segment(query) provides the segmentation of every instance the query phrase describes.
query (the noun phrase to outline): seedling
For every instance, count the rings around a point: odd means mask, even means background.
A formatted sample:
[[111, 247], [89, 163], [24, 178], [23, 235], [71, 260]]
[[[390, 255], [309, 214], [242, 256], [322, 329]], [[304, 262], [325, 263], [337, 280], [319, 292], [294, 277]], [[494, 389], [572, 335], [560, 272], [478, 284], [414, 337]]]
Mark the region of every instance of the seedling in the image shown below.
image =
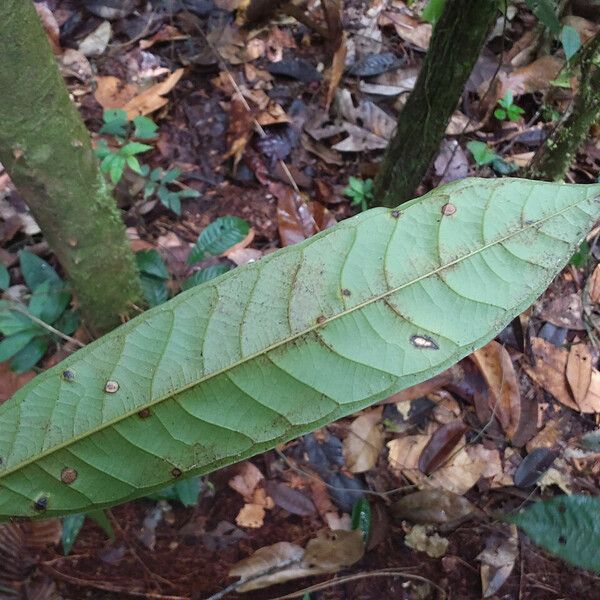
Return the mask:
[[520, 107], [513, 103], [513, 95], [512, 91], [508, 90], [502, 99], [498, 100], [499, 107], [494, 111], [494, 116], [499, 120], [508, 120], [512, 122], [515, 122], [519, 120], [521, 116], [525, 111]]
[[368, 179], [362, 180], [362, 179], [351, 176], [348, 181], [348, 186], [343, 190], [343, 194], [351, 199], [351, 204], [360, 207], [361, 211], [367, 210], [369, 204], [373, 199], [373, 179]]
[[[95, 152], [101, 161], [100, 168], [102, 172], [109, 175], [111, 182], [115, 185], [120, 181], [126, 168], [147, 179], [144, 189], [144, 198], [146, 199], [155, 194], [163, 205], [177, 214], [181, 214], [181, 199], [197, 197], [200, 195], [197, 191], [184, 186], [176, 180], [182, 172], [178, 169], [170, 169], [165, 172], [160, 168], [156, 168], [151, 171], [149, 166], [140, 164], [137, 155], [150, 151], [152, 146], [134, 140], [152, 140], [156, 138], [157, 126], [150, 118], [143, 116], [137, 116], [130, 122], [125, 111], [120, 109], [104, 110], [103, 119], [104, 123], [98, 133], [113, 136], [112, 148], [105, 139], [99, 139]], [[169, 185], [176, 185], [182, 188], [177, 191], [170, 190]]]

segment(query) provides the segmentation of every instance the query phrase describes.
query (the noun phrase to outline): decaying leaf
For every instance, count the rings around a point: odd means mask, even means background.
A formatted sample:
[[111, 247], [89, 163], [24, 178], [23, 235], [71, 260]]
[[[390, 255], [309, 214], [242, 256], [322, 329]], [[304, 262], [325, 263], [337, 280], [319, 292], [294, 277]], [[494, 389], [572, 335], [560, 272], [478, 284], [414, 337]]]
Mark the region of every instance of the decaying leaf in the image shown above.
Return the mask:
[[558, 456], [558, 451], [545, 447], [539, 447], [534, 449], [525, 457], [516, 470], [514, 474], [514, 482], [517, 487], [529, 487], [535, 485], [549, 468]]
[[139, 88], [135, 85], [124, 82], [118, 78], [113, 76], [99, 76], [95, 78], [96, 88], [94, 95], [97, 102], [105, 109], [112, 109], [121, 108], [139, 93]]
[[60, 40], [60, 29], [55, 17], [45, 1], [41, 2], [37, 2], [34, 4], [36, 11], [45, 31], [53, 52], [57, 55], [61, 55], [62, 51]]
[[495, 595], [510, 575], [514, 566], [518, 553], [518, 542], [517, 529], [515, 525], [510, 525], [503, 531], [488, 538], [485, 549], [477, 556], [477, 560], [481, 561], [481, 570], [482, 594], [485, 599]]
[[380, 425], [382, 409], [378, 408], [370, 411], [356, 418], [351, 424], [347, 435], [344, 441], [344, 454], [347, 468], [354, 473], [360, 473], [371, 469], [375, 464], [384, 441], [384, 435]]
[[591, 383], [593, 367], [593, 359], [589, 347], [585, 344], [575, 344], [570, 348], [566, 366], [566, 378], [573, 396], [578, 406], [584, 405]]
[[510, 356], [504, 346], [493, 340], [480, 349], [475, 351], [470, 357], [480, 370], [489, 388], [489, 401], [491, 410], [497, 417], [508, 438], [512, 439], [519, 425], [521, 414], [521, 399], [519, 387], [515, 371]]
[[333, 56], [331, 67], [328, 71], [326, 77], [327, 83], [325, 99], [325, 107], [327, 111], [330, 106], [343, 75], [347, 53], [347, 36], [345, 32], [342, 32], [340, 43]]
[[254, 528], [259, 528], [263, 526], [266, 509], [272, 509], [274, 504], [272, 499], [267, 495], [266, 491], [260, 484], [264, 478], [258, 467], [247, 461], [240, 465], [239, 473], [228, 482], [230, 487], [242, 495], [246, 503], [239, 512], [236, 518], [236, 524], [241, 527]]
[[109, 21], [105, 20], [93, 31], [84, 38], [79, 44], [79, 51], [87, 57], [96, 56], [103, 54], [107, 47], [112, 34], [112, 28]]
[[137, 116], [143, 116], [151, 113], [166, 105], [169, 101], [164, 96], [172, 90], [184, 73], [184, 69], [180, 68], [170, 74], [165, 80], [150, 87], [135, 96], [120, 108], [126, 111], [129, 119], [132, 120]]
[[441, 536], [433, 530], [430, 526], [417, 524], [412, 527], [404, 539], [404, 543], [409, 547], [417, 551], [424, 552], [429, 556], [433, 558], [439, 558], [445, 555], [449, 545], [449, 540]]
[[390, 511], [394, 517], [410, 521], [419, 524], [444, 524], [459, 521], [473, 514], [477, 511], [476, 507], [464, 497], [443, 489], [429, 488], [408, 494], [390, 506]]
[[581, 296], [575, 292], [571, 294], [561, 295], [542, 308], [540, 312], [540, 317], [558, 327], [580, 330], [586, 329], [582, 319], [582, 305]]
[[591, 379], [587, 394], [581, 403], [577, 403], [572, 394], [566, 379], [566, 369], [569, 355], [568, 351], [557, 347], [541, 338], [533, 338], [530, 343], [535, 359], [535, 364], [532, 368], [529, 364], [523, 364], [523, 368], [533, 380], [556, 398], [559, 402], [572, 409], [587, 413], [600, 412], [600, 371], [592, 369]]
[[262, 588], [298, 578], [332, 572], [351, 565], [361, 559], [364, 553], [364, 544], [361, 530], [347, 531], [340, 530], [322, 532], [315, 538], [309, 540], [305, 549], [298, 545], [287, 542], [281, 542], [259, 549], [251, 556], [235, 564], [229, 571], [229, 577], [240, 577], [242, 581], [251, 580], [239, 587], [237, 591], [244, 592]]
[[423, 23], [405, 13], [387, 11], [382, 13], [379, 22], [381, 26], [393, 25], [399, 37], [422, 50], [426, 50], [429, 46], [432, 33], [432, 25], [429, 23]]
[[420, 454], [418, 463], [420, 471], [426, 474], [430, 474], [436, 470], [447, 461], [452, 452], [461, 442], [468, 428], [460, 419], [456, 419], [445, 424], [438, 428], [431, 436]]

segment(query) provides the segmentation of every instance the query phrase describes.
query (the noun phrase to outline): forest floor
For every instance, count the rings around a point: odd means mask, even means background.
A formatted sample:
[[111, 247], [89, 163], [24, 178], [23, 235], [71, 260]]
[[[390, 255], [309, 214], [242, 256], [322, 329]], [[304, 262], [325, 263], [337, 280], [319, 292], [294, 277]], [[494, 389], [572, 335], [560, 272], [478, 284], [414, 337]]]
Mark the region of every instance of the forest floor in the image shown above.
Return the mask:
[[[0, 533], [0, 598], [61, 599], [139, 598], [180, 600], [208, 598], [231, 583], [230, 568], [259, 549], [282, 541], [304, 546], [322, 530], [350, 530], [352, 509], [361, 495], [371, 503], [371, 528], [364, 556], [353, 564], [319, 576], [294, 580], [245, 594], [263, 600], [291, 594], [317, 583], [327, 583], [305, 599], [430, 599], [469, 600], [484, 597], [520, 600], [600, 599], [600, 577], [552, 557], [500, 519], [534, 500], [564, 493], [599, 493], [600, 467], [599, 439], [600, 391], [598, 308], [600, 304], [599, 232], [597, 228], [541, 299], [487, 346], [435, 378], [286, 445], [193, 481], [192, 503], [174, 493], [162, 499], [142, 499], [110, 510], [114, 540], [88, 518], [66, 557], [60, 542], [60, 523], [53, 521], [34, 534], [24, 525]], [[74, 1], [48, 0], [37, 5], [69, 90], [96, 142], [102, 137], [103, 110], [122, 109], [151, 117], [159, 126], [149, 151], [137, 156], [149, 168], [180, 169], [179, 188], [196, 190], [198, 197], [183, 199], [179, 215], [154, 196], [142, 198], [143, 178], [127, 169], [115, 189], [134, 251], [156, 249], [168, 268], [167, 295], [174, 295], [193, 272], [222, 263], [231, 269], [306, 238], [361, 210], [359, 188], [366, 193], [399, 112], [413, 86], [431, 36], [432, 26], [420, 18], [424, 2], [347, 0], [341, 13], [334, 0], [311, 0], [297, 5], [238, 0]], [[578, 82], [565, 66], [564, 52], [523, 5], [510, 6], [491, 34], [419, 194], [460, 177], [506, 177], [529, 165], [560, 115], [568, 111]], [[0, 174], [0, 261], [9, 268], [14, 289], [22, 284], [17, 255], [25, 247], [61, 270], [7, 176]], [[249, 224], [249, 233], [231, 250], [190, 267], [186, 260], [201, 231], [218, 217], [239, 216]], [[7, 399], [38, 370], [54, 365], [72, 349], [55, 343], [35, 369], [16, 376], [0, 362], [0, 401]], [[600, 143], [594, 129], [566, 178], [577, 183], [596, 182], [600, 166]], [[600, 29], [600, 13], [575, 11], [568, 21], [584, 42]], [[493, 115], [507, 91], [513, 92], [514, 120]], [[433, 524], [438, 491], [452, 499], [443, 523]], [[416, 489], [430, 490], [417, 507], [397, 503]], [[351, 176], [361, 181], [353, 193], [346, 190]], [[74, 337], [89, 342], [82, 329]]]

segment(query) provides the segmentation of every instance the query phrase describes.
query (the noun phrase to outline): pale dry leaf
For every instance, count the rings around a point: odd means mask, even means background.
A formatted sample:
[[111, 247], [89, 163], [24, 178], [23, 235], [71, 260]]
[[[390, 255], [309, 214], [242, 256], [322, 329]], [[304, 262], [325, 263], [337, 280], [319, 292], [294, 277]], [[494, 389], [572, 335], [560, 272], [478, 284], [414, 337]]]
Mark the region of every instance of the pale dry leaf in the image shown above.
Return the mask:
[[521, 397], [517, 378], [511, 358], [504, 346], [494, 340], [474, 352], [470, 357], [477, 366], [484, 378], [489, 388], [490, 409], [494, 412], [508, 438], [512, 439], [518, 428], [521, 416]]
[[536, 448], [552, 448], [556, 446], [558, 442], [563, 436], [563, 428], [564, 424], [562, 419], [552, 419], [547, 421], [543, 428], [527, 443], [526, 448], [529, 453]]
[[515, 96], [542, 91], [549, 89], [551, 84], [550, 82], [556, 78], [563, 66], [563, 61], [553, 55], [543, 56], [527, 65], [516, 69], [509, 74], [501, 73], [498, 75], [500, 84], [497, 89], [496, 98], [502, 98], [507, 91], [512, 91]]
[[251, 502], [253, 499], [255, 490], [264, 477], [258, 468], [253, 463], [246, 461], [239, 466], [239, 472], [228, 482], [229, 486], [241, 495], [242, 495], [247, 502]]
[[303, 563], [323, 573], [335, 571], [353, 564], [360, 560], [364, 554], [364, 546], [363, 533], [361, 529], [349, 530], [320, 531], [316, 538], [311, 539], [307, 544]]
[[49, 42], [55, 55], [60, 55], [62, 52], [62, 48], [60, 42], [60, 29], [55, 17], [45, 1], [43, 2], [37, 2], [34, 4], [36, 11], [46, 33]]
[[557, 347], [541, 338], [532, 338], [531, 343], [532, 350], [535, 357], [535, 365], [532, 367], [524, 362], [523, 367], [529, 377], [551, 394], [557, 400], [564, 405], [574, 410], [578, 410], [584, 413], [593, 413], [600, 412], [600, 372], [593, 368], [591, 380], [587, 395], [580, 404], [576, 403], [572, 395], [566, 380], [566, 369], [568, 358], [568, 351]]
[[440, 558], [446, 554], [449, 544], [449, 540], [442, 537], [429, 526], [423, 525], [414, 525], [404, 539], [404, 543], [409, 547], [417, 551], [424, 552], [429, 556], [433, 558]]
[[249, 232], [244, 239], [229, 248], [221, 255], [228, 258], [232, 255], [247, 248], [252, 242], [255, 236], [255, 232], [254, 228], [250, 228]]
[[444, 524], [458, 521], [473, 514], [476, 510], [475, 506], [464, 497], [442, 489], [431, 488], [411, 493], [391, 505], [390, 511], [394, 517], [420, 524]]
[[238, 266], [246, 264], [257, 261], [261, 258], [263, 254], [260, 250], [252, 248], [243, 248], [241, 249], [231, 250], [227, 252], [227, 258]]
[[590, 350], [586, 344], [574, 344], [569, 351], [566, 368], [566, 378], [575, 401], [580, 406], [584, 404], [591, 384], [593, 365], [593, 359]]
[[81, 53], [87, 57], [99, 56], [103, 54], [107, 47], [112, 34], [112, 28], [109, 21], [105, 20], [92, 32], [79, 42], [78, 48]]
[[344, 72], [347, 53], [347, 34], [343, 31], [340, 44], [335, 52], [333, 56], [331, 67], [328, 70], [325, 78], [326, 80], [325, 107], [328, 110], [335, 95]]
[[518, 553], [518, 538], [516, 526], [510, 525], [500, 534], [494, 535], [489, 538], [486, 543], [486, 548], [475, 558], [481, 562], [481, 570], [482, 592], [483, 598], [488, 598], [495, 595], [508, 578], [513, 569]]
[[600, 304], [600, 265], [597, 265], [588, 281], [588, 292], [590, 301], [595, 304]]
[[569, 26], [575, 29], [579, 35], [581, 44], [584, 45], [600, 31], [600, 24], [594, 22], [579, 16], [573, 15], [566, 15], [561, 21], [563, 25]]
[[484, 123], [470, 119], [463, 113], [457, 110], [453, 114], [447, 126], [446, 131], [446, 135], [461, 135], [464, 133], [470, 133], [481, 129]]
[[136, 85], [125, 83], [118, 78], [113, 76], [99, 76], [95, 78], [96, 89], [94, 96], [97, 102], [105, 109], [112, 109], [121, 108], [129, 101], [139, 93], [139, 89]]
[[86, 82], [92, 78], [93, 74], [91, 65], [88, 59], [78, 50], [67, 48], [59, 58], [59, 66], [62, 77], [75, 77], [84, 82]]
[[427, 50], [431, 39], [432, 31], [432, 25], [428, 23], [423, 23], [407, 14], [388, 11], [381, 13], [379, 21], [380, 26], [393, 25], [399, 37], [422, 50]]
[[353, 473], [361, 473], [369, 470], [374, 466], [381, 450], [383, 446], [384, 436], [380, 423], [382, 411], [382, 406], [363, 414], [356, 418], [351, 424], [347, 435], [343, 443], [343, 448], [346, 466]]
[[264, 523], [264, 518], [266, 513], [265, 506], [253, 503], [246, 503], [240, 510], [235, 520], [237, 525], [241, 527], [258, 529], [262, 527]]
[[582, 318], [582, 302], [580, 294], [575, 293], [563, 295], [556, 298], [547, 304], [543, 305], [539, 313], [540, 317], [556, 326], [570, 329], [581, 330], [585, 329], [585, 325]]
[[440, 148], [440, 150], [434, 161], [434, 168], [437, 176], [441, 176], [440, 184], [464, 178], [468, 175], [469, 169], [469, 163], [466, 155], [460, 146], [457, 140], [451, 139], [443, 139]]
[[137, 116], [143, 116], [151, 113], [166, 105], [168, 101], [164, 96], [170, 92], [180, 79], [184, 73], [184, 69], [180, 68], [170, 74], [165, 80], [150, 87], [135, 96], [120, 108], [126, 111], [129, 119], [132, 120]]

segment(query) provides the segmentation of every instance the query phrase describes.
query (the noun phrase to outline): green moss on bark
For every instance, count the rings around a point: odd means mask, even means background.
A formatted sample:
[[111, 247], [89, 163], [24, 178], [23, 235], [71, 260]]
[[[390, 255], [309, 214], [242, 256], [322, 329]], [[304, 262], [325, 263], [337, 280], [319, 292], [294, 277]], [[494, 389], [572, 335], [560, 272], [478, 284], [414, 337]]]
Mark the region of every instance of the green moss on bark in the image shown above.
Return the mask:
[[553, 134], [546, 142], [542, 152], [527, 173], [529, 178], [551, 181], [562, 181], [576, 155], [578, 149], [585, 140], [592, 125], [600, 119], [600, 35], [597, 34], [587, 45], [582, 52], [580, 61], [581, 69], [581, 80], [572, 111], [565, 121], [555, 130]]
[[442, 16], [435, 27], [428, 52], [414, 89], [400, 115], [396, 132], [387, 149], [374, 186], [375, 204], [392, 207], [413, 197], [415, 190], [425, 174], [445, 132], [447, 125], [457, 105], [467, 80], [478, 58], [497, 11], [497, 0], [447, 0]]
[[133, 255], [127, 241], [121, 215], [99, 171], [87, 129], [69, 97], [48, 42], [31, 0], [4, 0], [0, 5], [0, 159], [27, 204], [71, 282], [88, 325], [97, 333], [104, 332], [119, 324], [121, 316], [127, 314], [132, 303], [139, 298], [139, 280]]

